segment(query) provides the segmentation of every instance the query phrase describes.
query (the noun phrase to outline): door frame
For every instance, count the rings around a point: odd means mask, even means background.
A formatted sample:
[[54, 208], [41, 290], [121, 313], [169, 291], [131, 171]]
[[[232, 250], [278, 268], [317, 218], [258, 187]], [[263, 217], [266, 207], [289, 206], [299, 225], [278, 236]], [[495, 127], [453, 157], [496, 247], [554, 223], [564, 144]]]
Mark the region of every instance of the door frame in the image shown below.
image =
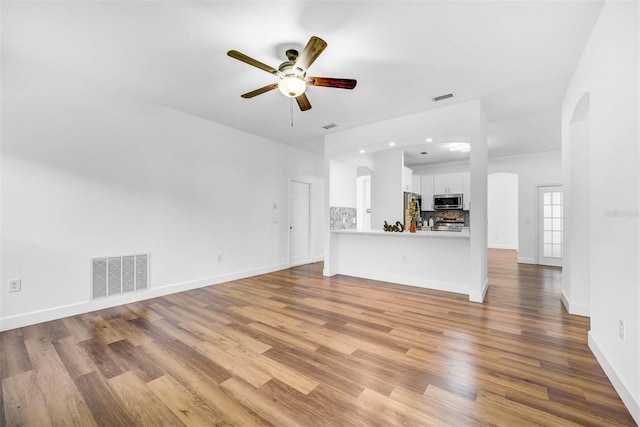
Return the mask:
[[[287, 265], [290, 267], [308, 264], [311, 263], [311, 255], [310, 251], [311, 245], [311, 194], [312, 184], [303, 180], [295, 179], [288, 179], [288, 198], [287, 221]], [[292, 205], [291, 200], [291, 187], [293, 183], [306, 185], [308, 189], [308, 194], [307, 201], [308, 205], [307, 228], [307, 241], [306, 260], [300, 263], [291, 263], [291, 233], [292, 229], [291, 222], [291, 209]]]
[[[562, 267], [564, 258], [564, 247], [565, 243], [564, 238], [564, 190], [562, 184], [537, 185], [536, 200], [537, 225], [536, 242], [537, 240], [536, 253], [537, 264], [541, 265]], [[554, 191], [561, 191], [563, 194], [563, 206], [562, 221], [562, 239], [563, 257], [559, 258], [544, 257], [544, 241], [543, 237], [544, 229], [544, 221], [542, 193], [546, 189], [554, 189]]]

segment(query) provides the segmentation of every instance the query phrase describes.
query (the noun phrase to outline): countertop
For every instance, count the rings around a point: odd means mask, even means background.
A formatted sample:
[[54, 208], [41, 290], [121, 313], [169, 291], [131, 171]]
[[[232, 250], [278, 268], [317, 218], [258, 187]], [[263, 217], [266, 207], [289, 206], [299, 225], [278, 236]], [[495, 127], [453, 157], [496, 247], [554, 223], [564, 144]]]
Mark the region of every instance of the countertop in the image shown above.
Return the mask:
[[416, 233], [404, 232], [386, 232], [382, 230], [332, 230], [332, 233], [358, 235], [379, 235], [398, 237], [408, 237], [413, 238], [422, 237], [435, 238], [433, 237], [442, 238], [458, 238], [469, 239], [470, 235], [469, 228], [464, 228], [460, 231], [443, 231], [421, 230], [417, 230]]

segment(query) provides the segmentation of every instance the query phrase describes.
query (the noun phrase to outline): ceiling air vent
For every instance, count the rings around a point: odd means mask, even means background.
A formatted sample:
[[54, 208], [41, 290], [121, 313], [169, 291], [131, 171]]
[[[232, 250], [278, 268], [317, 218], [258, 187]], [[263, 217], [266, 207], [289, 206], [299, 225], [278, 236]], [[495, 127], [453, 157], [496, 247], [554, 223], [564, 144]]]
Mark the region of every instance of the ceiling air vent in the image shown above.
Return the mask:
[[324, 129], [327, 130], [337, 127], [337, 124], [333, 123], [323, 126]]
[[434, 97], [431, 99], [435, 102], [437, 102], [446, 99], [455, 97], [453, 93], [449, 93], [447, 94], [446, 94]]

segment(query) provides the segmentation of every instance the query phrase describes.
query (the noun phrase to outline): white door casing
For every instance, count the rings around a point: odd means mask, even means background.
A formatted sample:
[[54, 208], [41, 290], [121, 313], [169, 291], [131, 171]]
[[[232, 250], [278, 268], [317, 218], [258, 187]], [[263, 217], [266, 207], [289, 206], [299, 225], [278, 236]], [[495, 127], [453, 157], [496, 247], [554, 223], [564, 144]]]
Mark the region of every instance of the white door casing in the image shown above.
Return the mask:
[[563, 192], [561, 186], [540, 186], [538, 190], [539, 220], [539, 249], [538, 264], [554, 266], [562, 266], [563, 256], [563, 240], [564, 235], [563, 230]]
[[290, 181], [289, 186], [289, 266], [294, 266], [310, 263], [310, 185], [306, 183], [294, 181]]

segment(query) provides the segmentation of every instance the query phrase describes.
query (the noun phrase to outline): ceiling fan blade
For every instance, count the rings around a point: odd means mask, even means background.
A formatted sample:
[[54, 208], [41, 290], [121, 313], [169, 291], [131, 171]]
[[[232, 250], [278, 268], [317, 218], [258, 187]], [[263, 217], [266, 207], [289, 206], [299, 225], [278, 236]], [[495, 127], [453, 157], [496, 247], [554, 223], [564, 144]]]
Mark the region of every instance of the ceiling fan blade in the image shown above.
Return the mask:
[[353, 79], [334, 78], [316, 77], [307, 77], [306, 81], [308, 85], [316, 86], [331, 87], [345, 89], [352, 89], [356, 87], [357, 81]]
[[296, 100], [299, 106], [301, 111], [305, 111], [310, 109], [312, 108], [310, 103], [305, 93], [303, 93], [297, 97], [296, 96]]
[[263, 70], [269, 73], [278, 75], [279, 71], [272, 67], [254, 59], [242, 53], [235, 50], [231, 50], [227, 52], [227, 55], [233, 58]]
[[307, 44], [296, 60], [295, 67], [302, 69], [305, 72], [310, 66], [317, 58], [327, 46], [326, 42], [318, 37], [312, 36]]
[[252, 91], [241, 95], [242, 98], [244, 98], [248, 99], [272, 90], [277, 88], [279, 84], [275, 83], [274, 83]]

